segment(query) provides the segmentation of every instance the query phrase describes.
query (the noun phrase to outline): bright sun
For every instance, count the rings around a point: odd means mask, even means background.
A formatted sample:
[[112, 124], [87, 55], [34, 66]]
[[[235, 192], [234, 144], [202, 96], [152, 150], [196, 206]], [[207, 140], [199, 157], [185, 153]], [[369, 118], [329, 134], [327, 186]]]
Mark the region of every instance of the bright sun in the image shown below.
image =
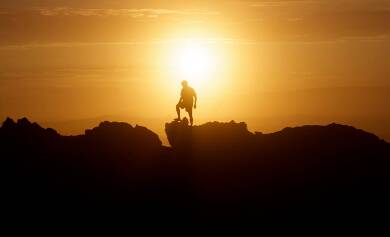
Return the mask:
[[216, 56], [211, 47], [205, 43], [193, 41], [187, 41], [183, 42], [176, 46], [172, 55], [172, 61], [174, 72], [179, 78], [181, 80], [187, 80], [196, 86], [201, 86], [202, 82], [208, 81], [212, 76], [216, 70], [217, 64]]

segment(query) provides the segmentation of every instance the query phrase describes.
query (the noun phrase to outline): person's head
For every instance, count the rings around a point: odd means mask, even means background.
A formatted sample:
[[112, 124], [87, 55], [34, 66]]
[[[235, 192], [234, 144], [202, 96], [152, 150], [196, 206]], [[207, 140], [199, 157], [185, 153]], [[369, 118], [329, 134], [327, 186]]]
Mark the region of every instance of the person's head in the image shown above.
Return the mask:
[[184, 79], [181, 83], [181, 84], [183, 87], [187, 87], [188, 86], [188, 82], [185, 80]]

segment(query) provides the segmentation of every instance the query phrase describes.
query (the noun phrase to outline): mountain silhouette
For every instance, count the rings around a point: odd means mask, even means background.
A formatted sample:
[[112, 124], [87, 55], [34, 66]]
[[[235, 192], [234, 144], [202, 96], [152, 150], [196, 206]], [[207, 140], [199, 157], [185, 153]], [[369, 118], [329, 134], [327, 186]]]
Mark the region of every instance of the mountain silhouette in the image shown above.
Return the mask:
[[323, 126], [306, 126], [284, 129], [278, 132], [267, 134], [249, 132], [246, 124], [232, 121], [227, 123], [211, 122], [197, 126], [189, 126], [186, 120], [165, 123], [165, 130], [171, 147], [165, 147], [155, 133], [144, 127], [115, 122], [103, 122], [93, 129], [87, 129], [83, 135], [73, 136], [62, 136], [52, 129], [46, 129], [24, 118], [17, 121], [7, 118], [0, 129], [0, 139], [2, 158], [3, 191], [6, 203], [21, 208], [57, 208], [61, 209], [85, 207], [100, 208], [129, 208], [135, 213], [143, 213], [154, 209], [189, 217], [197, 215], [207, 218], [228, 219], [232, 216], [247, 217], [260, 212], [279, 210], [357, 210], [361, 211], [387, 207], [390, 196], [387, 186], [390, 181], [390, 145], [373, 134], [349, 126], [334, 124]]

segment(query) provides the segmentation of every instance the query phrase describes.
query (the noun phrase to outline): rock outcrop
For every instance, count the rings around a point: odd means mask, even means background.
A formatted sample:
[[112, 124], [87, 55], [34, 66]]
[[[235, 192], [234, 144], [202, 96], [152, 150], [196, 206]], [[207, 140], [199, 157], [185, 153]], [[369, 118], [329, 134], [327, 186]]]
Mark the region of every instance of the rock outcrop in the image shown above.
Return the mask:
[[62, 136], [52, 129], [46, 129], [23, 118], [16, 122], [8, 118], [0, 129], [0, 147], [2, 154], [3, 191], [8, 202], [25, 208], [33, 206], [52, 207], [61, 203], [61, 207], [70, 208], [83, 206], [96, 207], [123, 207], [142, 212], [152, 207], [167, 212], [190, 216], [196, 213], [208, 217], [217, 217], [222, 220], [232, 215], [240, 215], [268, 210], [299, 210], [317, 209], [326, 210], [352, 208], [359, 204], [360, 210], [372, 208], [386, 208], [390, 194], [386, 187], [390, 181], [390, 145], [373, 134], [348, 126], [335, 124], [324, 126], [306, 126], [284, 129], [278, 132], [267, 134], [249, 132], [245, 123], [230, 122], [226, 123], [212, 122], [197, 126], [189, 126], [185, 120], [167, 123], [165, 128], [171, 147], [164, 147], [156, 134], [144, 127], [115, 122], [103, 122], [97, 127], [86, 130], [85, 134], [76, 136]]

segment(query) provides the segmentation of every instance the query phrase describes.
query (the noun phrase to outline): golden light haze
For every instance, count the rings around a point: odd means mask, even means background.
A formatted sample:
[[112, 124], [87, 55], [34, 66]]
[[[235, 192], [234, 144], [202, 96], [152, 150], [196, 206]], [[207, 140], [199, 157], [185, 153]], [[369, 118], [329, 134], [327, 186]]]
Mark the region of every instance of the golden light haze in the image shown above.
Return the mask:
[[175, 117], [175, 105], [179, 97], [181, 80], [188, 80], [197, 92], [199, 97], [198, 108], [194, 111], [195, 123], [218, 120], [227, 121], [234, 120], [247, 122], [251, 130], [270, 132], [289, 126], [335, 122], [346, 123], [374, 132], [384, 138], [390, 139], [390, 110], [387, 104], [390, 99], [390, 38], [390, 2], [386, 0], [250, 1], [107, 1], [99, 0], [93, 1], [3, 0], [0, 11], [0, 117], [28, 117], [67, 134], [81, 133], [84, 128], [94, 126], [101, 119], [124, 120], [146, 126], [163, 135], [163, 125]]

